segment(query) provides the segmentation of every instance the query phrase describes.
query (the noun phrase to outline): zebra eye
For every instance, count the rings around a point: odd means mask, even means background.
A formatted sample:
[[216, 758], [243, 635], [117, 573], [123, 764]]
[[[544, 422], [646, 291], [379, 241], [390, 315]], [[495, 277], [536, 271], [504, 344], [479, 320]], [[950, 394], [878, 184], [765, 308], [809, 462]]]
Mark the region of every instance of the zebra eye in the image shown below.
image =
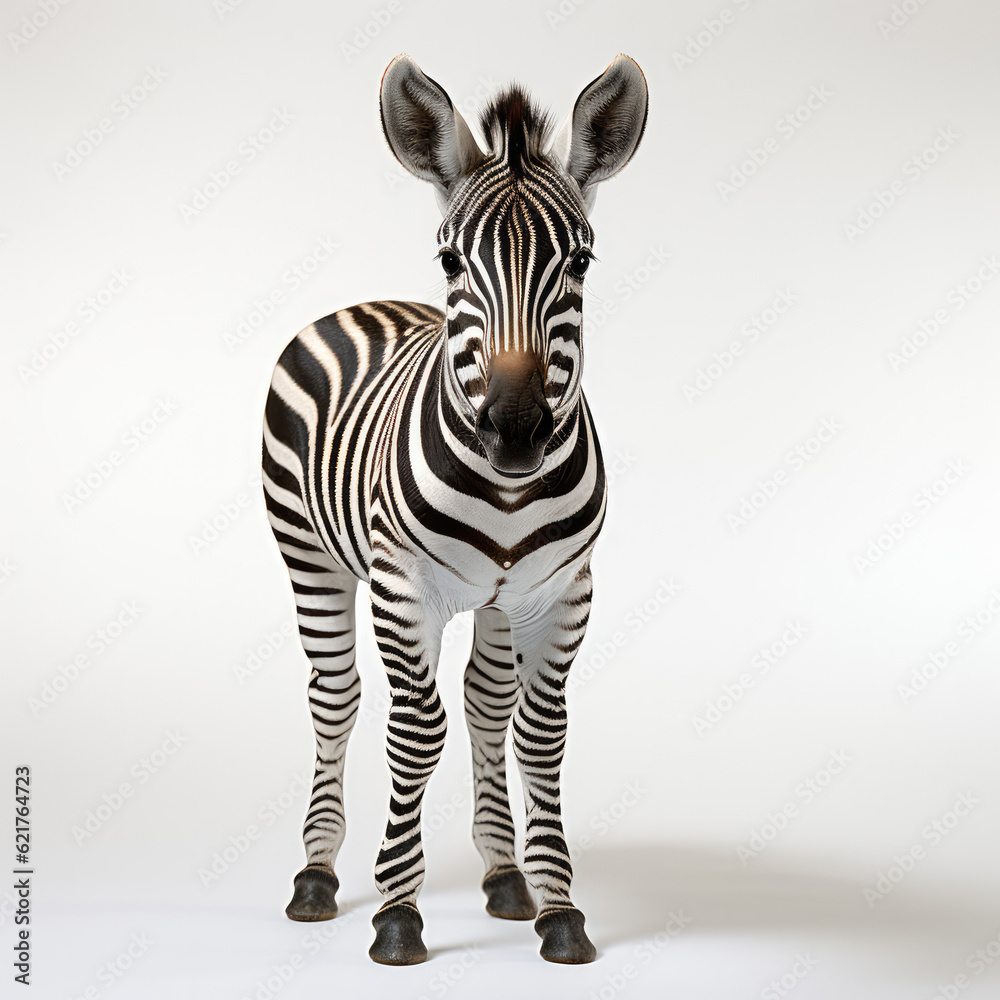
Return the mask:
[[571, 259], [568, 269], [572, 276], [579, 280], [583, 279], [589, 267], [592, 258], [590, 252], [585, 250], [579, 250]]
[[444, 250], [439, 254], [439, 258], [446, 276], [450, 279], [456, 278], [462, 270], [462, 266], [461, 261], [457, 254], [449, 250]]

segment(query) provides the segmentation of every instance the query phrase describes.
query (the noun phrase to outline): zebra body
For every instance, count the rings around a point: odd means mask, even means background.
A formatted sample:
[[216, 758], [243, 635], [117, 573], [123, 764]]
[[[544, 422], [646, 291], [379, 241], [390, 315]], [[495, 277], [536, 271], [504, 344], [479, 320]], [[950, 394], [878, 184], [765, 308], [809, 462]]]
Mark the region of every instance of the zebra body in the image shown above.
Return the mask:
[[[591, 254], [587, 178], [599, 168], [571, 155], [588, 95], [598, 88], [597, 114], [627, 118], [630, 143], [611, 164], [617, 170], [637, 146], [645, 118], [645, 87], [637, 66], [622, 56], [580, 96], [563, 156], [543, 152], [549, 125], [515, 87], [497, 99], [482, 119], [491, 151], [483, 155], [445, 93], [404, 56], [388, 69], [382, 85], [383, 126], [394, 152], [408, 168], [436, 184], [445, 218], [438, 236], [449, 285], [447, 312], [410, 302], [372, 302], [345, 309], [307, 327], [286, 348], [276, 366], [265, 410], [263, 473], [268, 515], [295, 592], [301, 641], [312, 665], [309, 696], [317, 740], [316, 772], [304, 832], [307, 860], [286, 913], [294, 919], [327, 919], [336, 915], [334, 865], [344, 834], [343, 760], [361, 696], [355, 656], [354, 596], [358, 580], [369, 584], [376, 638], [391, 688], [386, 757], [393, 778], [389, 820], [374, 874], [385, 902], [373, 921], [377, 932], [370, 956], [386, 964], [408, 964], [426, 958], [416, 900], [424, 875], [419, 813], [427, 780], [441, 755], [447, 723], [434, 680], [443, 628], [457, 612], [475, 611], [475, 636], [465, 677], [465, 714], [472, 745], [475, 801], [473, 836], [486, 868], [487, 909], [496, 916], [536, 920], [544, 957], [557, 962], [589, 962], [596, 954], [569, 894], [572, 871], [559, 813], [559, 777], [565, 739], [565, 679], [586, 629], [591, 597], [590, 556], [605, 513], [606, 487], [600, 449], [581, 387], [581, 277]], [[518, 867], [506, 783], [505, 738], [510, 724], [527, 807], [523, 875]]]
[[[281, 355], [272, 383], [266, 422], [265, 471], [281, 466], [274, 479], [293, 477], [299, 516], [305, 518], [323, 550], [361, 581], [369, 583], [373, 510], [420, 553], [428, 582], [447, 604], [448, 617], [492, 603], [506, 612], [515, 594], [532, 595], [563, 563], [576, 562], [598, 533], [604, 510], [604, 476], [598, 442], [584, 400], [561, 445], [545, 458], [539, 477], [560, 479], [558, 495], [534, 479], [524, 484], [492, 472], [485, 460], [450, 438], [448, 426], [439, 422], [443, 314], [427, 305], [401, 302], [371, 302], [343, 310], [304, 329]], [[475, 493], [468, 493], [468, 478], [478, 473], [466, 463], [475, 458], [480, 466]], [[407, 435], [405, 460], [389, 445]], [[275, 436], [274, 426], [286, 426], [285, 439]], [[278, 511], [274, 527], [288, 533]], [[273, 458], [284, 447], [287, 466]], [[340, 485], [331, 494], [329, 482]]]

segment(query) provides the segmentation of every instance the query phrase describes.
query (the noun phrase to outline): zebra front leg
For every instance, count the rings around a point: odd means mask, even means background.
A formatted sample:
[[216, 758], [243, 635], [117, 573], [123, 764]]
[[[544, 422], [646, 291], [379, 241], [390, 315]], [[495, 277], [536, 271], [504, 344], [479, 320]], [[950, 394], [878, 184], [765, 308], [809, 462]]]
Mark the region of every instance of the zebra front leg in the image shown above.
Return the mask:
[[316, 756], [311, 796], [303, 832], [307, 866], [295, 876], [293, 897], [284, 911], [292, 920], [313, 921], [332, 919], [337, 915], [336, 893], [340, 885], [333, 868], [344, 837], [343, 772], [347, 741], [356, 719], [360, 698], [360, 682], [355, 663], [355, 596], [357, 579], [348, 571], [314, 554], [315, 558], [333, 568], [310, 570], [301, 558], [288, 565], [296, 598], [300, 638], [312, 666], [308, 690], [309, 704], [315, 732]]
[[386, 901], [372, 919], [377, 934], [368, 954], [376, 962], [391, 965], [408, 965], [425, 961], [428, 953], [420, 935], [424, 924], [415, 903], [424, 879], [425, 866], [421, 834], [421, 807], [426, 785], [442, 753], [446, 730], [446, 716], [436, 688], [435, 677], [444, 622], [421, 586], [408, 578], [400, 567], [400, 550], [377, 544], [371, 570], [372, 608], [376, 638], [390, 682], [391, 704], [388, 721], [386, 753], [392, 781], [389, 817], [375, 869], [376, 884]]
[[540, 911], [534, 928], [542, 939], [540, 955], [548, 961], [573, 964], [592, 962], [597, 954], [584, 929], [585, 915], [570, 902], [572, 868], [562, 826], [560, 800], [560, 773], [566, 738], [565, 686], [568, 672], [584, 636], [593, 592], [589, 567], [582, 568], [560, 599], [540, 612], [537, 605], [522, 615], [511, 611], [512, 643], [521, 686], [513, 723], [513, 744], [524, 787], [526, 814], [525, 876], [534, 890]]
[[487, 897], [486, 912], [501, 918], [523, 920], [535, 918], [536, 907], [514, 857], [514, 829], [507, 790], [505, 741], [509, 723], [518, 695], [518, 681], [514, 668], [509, 621], [503, 612], [493, 607], [475, 611], [475, 630], [472, 650], [465, 674], [465, 713], [472, 746], [474, 797], [473, 840], [485, 863], [486, 872], [482, 885]]

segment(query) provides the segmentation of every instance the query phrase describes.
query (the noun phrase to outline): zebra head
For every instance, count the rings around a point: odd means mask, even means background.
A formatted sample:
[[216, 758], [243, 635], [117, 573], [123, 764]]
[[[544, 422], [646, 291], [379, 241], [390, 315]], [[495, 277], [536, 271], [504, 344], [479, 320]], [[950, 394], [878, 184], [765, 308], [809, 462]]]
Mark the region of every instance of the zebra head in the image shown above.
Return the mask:
[[605, 72], [582, 91], [559, 134], [521, 88], [513, 84], [488, 103], [479, 120], [489, 149], [484, 153], [445, 91], [403, 54], [389, 64], [382, 81], [380, 100], [383, 129], [393, 153], [412, 174], [433, 183], [444, 219], [438, 231], [439, 258], [447, 279], [446, 389], [454, 407], [482, 447], [493, 469], [506, 475], [523, 476], [539, 470], [552, 435], [578, 411], [582, 368], [582, 290], [595, 236], [586, 218], [594, 203], [596, 185], [621, 169], [635, 153], [645, 126], [648, 93], [641, 69], [628, 56], [618, 55]]

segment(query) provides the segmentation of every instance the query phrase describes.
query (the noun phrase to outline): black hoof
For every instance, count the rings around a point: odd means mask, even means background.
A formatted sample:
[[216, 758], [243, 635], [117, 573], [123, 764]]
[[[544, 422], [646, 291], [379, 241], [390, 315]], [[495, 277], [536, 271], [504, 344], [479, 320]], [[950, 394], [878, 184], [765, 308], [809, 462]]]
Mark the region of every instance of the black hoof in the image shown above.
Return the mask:
[[423, 963], [427, 958], [427, 951], [421, 936], [423, 921], [416, 907], [408, 903], [390, 904], [379, 910], [371, 920], [376, 932], [376, 938], [369, 951], [370, 957], [377, 963], [388, 965], [409, 965]]
[[293, 898], [285, 909], [286, 914], [290, 919], [298, 921], [319, 921], [332, 919], [337, 916], [338, 910], [335, 895], [339, 887], [339, 881], [331, 870], [322, 866], [308, 866], [296, 875], [293, 882], [294, 888]]
[[547, 961], [565, 964], [583, 964], [593, 962], [596, 957], [596, 948], [589, 939], [584, 929], [585, 918], [582, 912], [574, 907], [558, 907], [543, 911], [533, 926], [542, 939], [540, 954]]
[[516, 866], [493, 868], [483, 880], [482, 887], [487, 896], [486, 910], [490, 915], [501, 918], [515, 920], [529, 920], [536, 916], [537, 910], [523, 875]]

